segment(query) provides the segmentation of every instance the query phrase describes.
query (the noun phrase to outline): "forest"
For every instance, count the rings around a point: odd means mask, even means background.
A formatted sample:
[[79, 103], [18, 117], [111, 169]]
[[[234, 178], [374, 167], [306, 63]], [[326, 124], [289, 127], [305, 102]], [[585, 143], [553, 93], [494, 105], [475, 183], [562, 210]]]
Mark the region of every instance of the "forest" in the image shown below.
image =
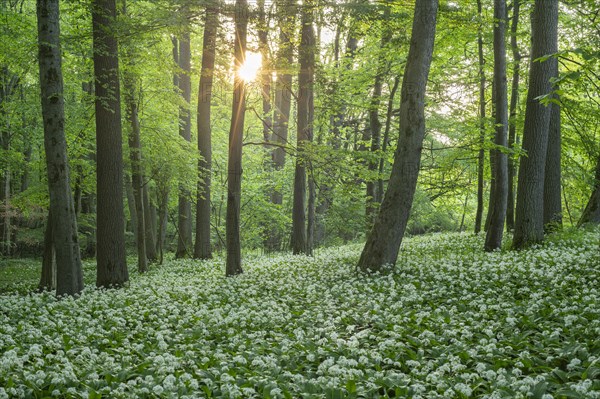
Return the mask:
[[600, 155], [600, 8], [594, 0], [0, 0], [0, 398], [539, 398], [600, 398]]

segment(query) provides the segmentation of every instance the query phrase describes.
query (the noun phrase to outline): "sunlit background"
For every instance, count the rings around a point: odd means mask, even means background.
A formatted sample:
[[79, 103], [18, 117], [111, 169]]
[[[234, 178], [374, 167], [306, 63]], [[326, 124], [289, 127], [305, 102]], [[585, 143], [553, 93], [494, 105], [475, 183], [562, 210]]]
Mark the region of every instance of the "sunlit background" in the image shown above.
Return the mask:
[[262, 66], [262, 59], [260, 54], [251, 52], [246, 52], [245, 62], [241, 67], [238, 72], [238, 76], [246, 83], [254, 81], [257, 77], [258, 73]]

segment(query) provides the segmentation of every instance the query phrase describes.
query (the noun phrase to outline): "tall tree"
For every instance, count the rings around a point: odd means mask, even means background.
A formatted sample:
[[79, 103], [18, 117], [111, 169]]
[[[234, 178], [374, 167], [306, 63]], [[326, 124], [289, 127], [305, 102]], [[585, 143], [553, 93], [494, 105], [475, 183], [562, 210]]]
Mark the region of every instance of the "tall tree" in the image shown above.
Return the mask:
[[56, 259], [52, 231], [52, 217], [49, 213], [44, 232], [44, 250], [42, 256], [42, 264], [40, 281], [38, 285], [38, 291], [49, 291], [56, 288]]
[[479, 73], [479, 132], [480, 130], [477, 174], [477, 204], [475, 224], [475, 235], [481, 231], [484, 205], [484, 178], [485, 156], [486, 126], [485, 127], [486, 109], [485, 98], [486, 84], [486, 80], [484, 68], [485, 66], [485, 61], [483, 47], [483, 22], [482, 5], [481, 0], [477, 0], [478, 16], [479, 20], [478, 31], [478, 51]]
[[[146, 231], [143, 195], [144, 181], [142, 167], [141, 141], [140, 139], [141, 131], [139, 117], [139, 109], [137, 91], [137, 77], [134, 71], [136, 60], [136, 56], [130, 42], [129, 45], [124, 47], [124, 64], [123, 79], [126, 119], [129, 125], [128, 134], [129, 156], [131, 164], [131, 183], [133, 194], [133, 205], [132, 220], [136, 225], [135, 231], [136, 235], [136, 246], [138, 257], [138, 271], [141, 273], [147, 271], [148, 263], [146, 248]], [[123, 5], [123, 15], [127, 15], [127, 4], [124, 0]]]
[[520, 161], [518, 180], [513, 246], [518, 249], [543, 241], [544, 234], [544, 187], [545, 167], [548, 144], [551, 108], [540, 101], [540, 97], [550, 94], [552, 87], [551, 80], [554, 75], [553, 63], [540, 58], [557, 52], [558, 10], [558, 0], [536, 0], [532, 15], [531, 63], [522, 147], [526, 154]]
[[[562, 228], [562, 193], [561, 170], [561, 108], [559, 103], [560, 98], [555, 92], [552, 96], [549, 125], [548, 142], [545, 167], [544, 188], [544, 200], [543, 219], [546, 232]], [[552, 63], [553, 73], [553, 78], [558, 78], [558, 59], [553, 57], [547, 61]]]
[[126, 258], [124, 230], [122, 142], [118, 48], [114, 23], [116, 18], [116, 0], [92, 0], [92, 6], [95, 88], [96, 97], [95, 104], [97, 176], [97, 275], [96, 284], [100, 287], [120, 286], [129, 280]]
[[[382, 125], [379, 119], [379, 112], [384, 78], [389, 68], [389, 64], [386, 60], [387, 47], [392, 37], [392, 31], [388, 27], [390, 15], [390, 4], [385, 4], [383, 19], [384, 26], [382, 33], [376, 71], [375, 80], [373, 87], [373, 93], [370, 101], [369, 112], [369, 126], [371, 137], [371, 147], [370, 149], [374, 156], [369, 162], [368, 167], [369, 171], [373, 172], [377, 170], [379, 161], [377, 161], [380, 156], [379, 152], [381, 148], [381, 131]], [[367, 197], [366, 210], [366, 214], [368, 226], [373, 222], [377, 206], [381, 203], [382, 193], [378, 190], [378, 186], [371, 176], [367, 182], [366, 193]]]
[[492, 251], [501, 247], [506, 215], [508, 188], [508, 180], [507, 157], [505, 150], [507, 146], [508, 118], [508, 111], [506, 65], [505, 30], [506, 22], [506, 0], [494, 0], [494, 82], [495, 94], [494, 98], [495, 106], [495, 141], [496, 148], [492, 150], [493, 170], [495, 174], [493, 181], [495, 186], [493, 202], [490, 197], [490, 223], [487, 233], [484, 247], [486, 251]]
[[[272, 151], [272, 160], [275, 171], [281, 171], [285, 165], [285, 148], [287, 144], [291, 104], [292, 82], [292, 68], [294, 51], [293, 38], [296, 4], [296, 0], [276, 0], [279, 29], [279, 39], [277, 56], [274, 63], [277, 76], [274, 87], [275, 92], [272, 133], [270, 142], [275, 144]], [[265, 244], [268, 251], [281, 250], [282, 232], [277, 227], [273, 227], [269, 233]], [[283, 202], [283, 194], [280, 188], [274, 187], [271, 193], [271, 202], [277, 206], [281, 206]]]
[[600, 156], [598, 156], [596, 167], [594, 184], [592, 186], [592, 193], [589, 200], [579, 221], [577, 226], [581, 226], [587, 224], [600, 224]]
[[299, 50], [299, 65], [298, 84], [299, 88], [297, 110], [297, 155], [294, 179], [293, 206], [292, 211], [292, 231], [291, 246], [294, 254], [310, 254], [312, 251], [307, 242], [306, 217], [306, 167], [309, 161], [306, 151], [306, 146], [312, 137], [314, 66], [314, 45], [315, 41], [313, 23], [313, 5], [311, 1], [303, 3], [301, 21], [301, 38]]
[[425, 95], [434, 44], [438, 4], [438, 0], [416, 0], [412, 30], [411, 42], [403, 79], [401, 95], [399, 138], [389, 184], [379, 212], [360, 257], [358, 267], [363, 271], [376, 271], [385, 265], [395, 264], [406, 227], [416, 187], [421, 158], [421, 152], [425, 131], [425, 119], [424, 115]]
[[257, 33], [262, 64], [260, 77], [262, 89], [262, 98], [263, 138], [266, 144], [270, 141], [272, 126], [272, 106], [271, 101], [272, 73], [269, 52], [268, 32], [269, 28], [265, 8], [265, 0], [257, 0], [258, 10], [258, 29]]
[[65, 124], [62, 67], [60, 43], [59, 0], [37, 0], [37, 14], [39, 59], [39, 70], [44, 131], [44, 143], [50, 200], [50, 221], [51, 240], [55, 249], [57, 269], [56, 296], [78, 294], [83, 288], [83, 278], [78, 237], [78, 231], [74, 204], [70, 184], [70, 176], [64, 128]]
[[[178, 62], [180, 70], [178, 81], [183, 103], [180, 107], [179, 112], [179, 131], [180, 135], [184, 140], [189, 142], [191, 139], [191, 114], [190, 110], [191, 92], [191, 54], [189, 26], [185, 26], [184, 31], [179, 41]], [[176, 253], [176, 258], [186, 257], [190, 253], [192, 246], [192, 218], [190, 198], [190, 193], [182, 186], [180, 186], [178, 213], [178, 243]], [[184, 13], [187, 13], [187, 8], [184, 8]]]
[[[509, 130], [508, 145], [510, 149], [514, 149], [516, 142], [516, 131], [517, 107], [519, 99], [520, 66], [521, 60], [521, 56], [518, 45], [517, 36], [520, 11], [520, 4], [522, 0], [513, 0], [512, 10], [513, 10], [511, 25], [511, 34], [510, 43], [513, 59], [513, 71], [511, 87], [511, 95], [509, 113]], [[514, 230], [514, 204], [515, 198], [514, 187], [515, 167], [514, 156], [511, 154], [508, 159], [508, 186], [507, 213], [506, 224], [509, 231]]]
[[216, 45], [217, 31], [219, 20], [217, 6], [211, 3], [206, 9], [206, 16], [204, 28], [202, 58], [198, 98], [197, 118], [198, 140], [198, 148], [200, 155], [198, 166], [199, 177], [196, 210], [196, 238], [194, 250], [194, 257], [198, 259], [208, 259], [212, 258], [211, 242], [210, 238], [211, 230], [211, 177], [212, 169], [211, 118], [211, 105]]
[[234, 54], [234, 87], [231, 123], [229, 135], [228, 172], [228, 187], [226, 219], [226, 241], [227, 247], [226, 276], [232, 276], [242, 273], [240, 235], [240, 212], [242, 165], [242, 144], [245, 113], [245, 84], [239, 72], [245, 61], [248, 17], [248, 5], [247, 0], [236, 0]]

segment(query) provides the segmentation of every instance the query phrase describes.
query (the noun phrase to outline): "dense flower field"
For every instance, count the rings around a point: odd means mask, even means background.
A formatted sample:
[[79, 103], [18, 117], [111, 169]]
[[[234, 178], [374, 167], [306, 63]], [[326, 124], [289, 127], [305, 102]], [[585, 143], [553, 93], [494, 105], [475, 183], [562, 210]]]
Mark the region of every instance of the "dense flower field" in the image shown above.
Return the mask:
[[354, 267], [361, 247], [353, 246], [324, 250], [314, 258], [287, 256], [245, 259], [245, 274], [235, 278], [223, 278], [223, 262], [173, 261], [142, 276], [135, 275], [127, 289], [102, 291], [88, 288], [79, 299], [56, 300], [51, 294], [0, 295], [0, 397], [137, 398], [217, 397], [302, 398], [410, 397], [415, 398], [600, 398], [600, 230], [586, 233], [570, 233], [529, 251], [483, 253], [481, 239], [465, 234], [432, 235], [405, 240], [395, 272], [367, 277], [356, 273]]

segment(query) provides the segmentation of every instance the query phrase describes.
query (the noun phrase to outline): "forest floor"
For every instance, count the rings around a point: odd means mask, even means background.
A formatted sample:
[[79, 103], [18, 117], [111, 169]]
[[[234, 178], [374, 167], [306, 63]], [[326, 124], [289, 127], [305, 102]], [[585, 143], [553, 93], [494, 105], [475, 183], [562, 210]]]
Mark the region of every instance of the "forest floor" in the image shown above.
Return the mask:
[[[189, 260], [171, 261], [143, 275], [133, 274], [129, 287], [118, 290], [86, 289], [80, 298], [57, 300], [51, 293], [23, 294], [23, 289], [36, 285], [38, 264], [0, 266], [0, 281], [5, 281], [0, 296], [0, 397], [133, 398], [227, 397], [292, 398], [420, 397], [425, 398], [600, 398], [600, 229], [590, 231], [559, 233], [541, 246], [523, 251], [482, 252], [483, 238], [467, 234], [438, 234], [406, 239], [394, 272], [370, 276], [359, 275], [354, 268], [362, 247], [355, 245], [323, 250], [314, 258], [285, 255], [246, 258], [242, 276], [225, 279], [223, 259], [201, 262]], [[5, 284], [19, 276], [32, 276], [29, 282]], [[93, 267], [88, 263], [85, 277], [93, 278]]]

